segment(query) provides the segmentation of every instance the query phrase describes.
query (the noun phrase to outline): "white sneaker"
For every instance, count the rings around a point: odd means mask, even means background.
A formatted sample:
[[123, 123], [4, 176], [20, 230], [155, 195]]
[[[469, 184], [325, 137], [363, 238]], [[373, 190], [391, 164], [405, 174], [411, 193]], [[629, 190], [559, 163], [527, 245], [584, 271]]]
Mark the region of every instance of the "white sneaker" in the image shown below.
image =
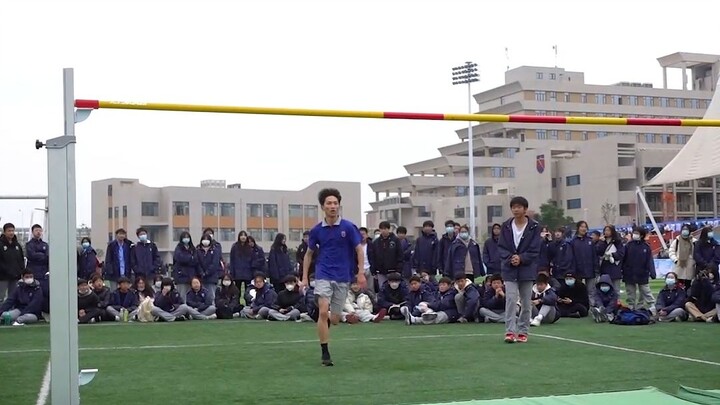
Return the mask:
[[530, 323], [530, 326], [534, 326], [536, 327], [540, 326], [542, 320], [539, 316], [534, 318], [533, 318]]
[[115, 320], [116, 322], [120, 322], [120, 316], [115, 316]]
[[232, 316], [233, 318], [234, 319], [238, 318], [240, 317], [240, 313], [239, 312], [235, 312], [235, 314], [234, 312]]
[[408, 308], [409, 307], [403, 306], [400, 309], [401, 314], [404, 316], [405, 320], [405, 324], [409, 326], [410, 324], [411, 326], [411, 314]]
[[208, 316], [208, 320], [213, 320], [217, 319], [217, 315], [215, 314], [211, 314], [213, 315]]
[[16, 321], [11, 325], [14, 326], [25, 326], [25, 324], [24, 323], [20, 323]]

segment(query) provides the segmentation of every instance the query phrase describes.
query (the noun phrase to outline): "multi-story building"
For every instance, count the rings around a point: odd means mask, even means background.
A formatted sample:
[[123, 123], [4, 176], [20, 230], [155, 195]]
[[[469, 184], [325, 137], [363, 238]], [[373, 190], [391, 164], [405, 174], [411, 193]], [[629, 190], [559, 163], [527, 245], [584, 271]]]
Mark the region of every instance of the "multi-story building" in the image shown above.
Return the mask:
[[[537, 124], [523, 123], [481, 123], [472, 127], [475, 183], [476, 223], [480, 235], [486, 233], [488, 225], [509, 216], [508, 199], [513, 195], [527, 195], [534, 211], [550, 198], [561, 204], [569, 216], [579, 219], [585, 218], [592, 226], [599, 226], [615, 215], [614, 223], [628, 223], [637, 217], [635, 189], [671, 160], [693, 133], [693, 128], [681, 127]], [[561, 68], [523, 66], [506, 72], [504, 85], [475, 95], [479, 113], [605, 117], [678, 118], [702, 118], [712, 96], [720, 69], [720, 55], [676, 53], [658, 59], [664, 71], [664, 88], [654, 88], [652, 84], [624, 82], [611, 85], [586, 85], [583, 72], [571, 72]], [[369, 184], [377, 196], [367, 217], [367, 225], [374, 226], [383, 219], [397, 222], [417, 232], [423, 221], [429, 219], [440, 222], [452, 217], [460, 222], [469, 222], [468, 158], [467, 129], [456, 131], [462, 142], [439, 148], [440, 157], [406, 165], [407, 176]], [[711, 179], [646, 190], [651, 208], [658, 217], [679, 218], [717, 216], [717, 187]], [[683, 90], [667, 88], [667, 68], [682, 68]], [[691, 70], [692, 88], [687, 87], [687, 69]]]
[[130, 238], [135, 241], [135, 230], [139, 227], [147, 228], [149, 239], [156, 243], [166, 263], [172, 263], [172, 253], [182, 232], [189, 231], [197, 244], [204, 228], [213, 228], [215, 237], [221, 244], [226, 260], [240, 230], [245, 230], [267, 251], [278, 233], [286, 233], [288, 247], [295, 247], [301, 241], [303, 232], [310, 229], [320, 221], [322, 216], [317, 197], [319, 190], [328, 187], [337, 188], [343, 196], [341, 213], [350, 220], [358, 224], [361, 218], [360, 197], [360, 184], [353, 182], [316, 182], [304, 189], [297, 191], [243, 189], [239, 184], [225, 186], [225, 182], [216, 180], [203, 181], [201, 187], [149, 187], [142, 184], [136, 179], [113, 178], [92, 182], [92, 234], [95, 246], [103, 248], [102, 243], [114, 239], [114, 231], [120, 228], [126, 229]]

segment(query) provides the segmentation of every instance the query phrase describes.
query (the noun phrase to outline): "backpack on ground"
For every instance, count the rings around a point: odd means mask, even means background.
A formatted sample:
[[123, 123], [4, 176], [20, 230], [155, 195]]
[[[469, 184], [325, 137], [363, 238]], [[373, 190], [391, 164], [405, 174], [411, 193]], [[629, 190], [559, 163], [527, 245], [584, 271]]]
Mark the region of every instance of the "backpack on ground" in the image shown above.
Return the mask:
[[648, 325], [654, 323], [652, 315], [648, 310], [644, 309], [633, 310], [625, 308], [621, 308], [611, 323], [619, 325], [629, 325], [633, 326], [642, 325]]

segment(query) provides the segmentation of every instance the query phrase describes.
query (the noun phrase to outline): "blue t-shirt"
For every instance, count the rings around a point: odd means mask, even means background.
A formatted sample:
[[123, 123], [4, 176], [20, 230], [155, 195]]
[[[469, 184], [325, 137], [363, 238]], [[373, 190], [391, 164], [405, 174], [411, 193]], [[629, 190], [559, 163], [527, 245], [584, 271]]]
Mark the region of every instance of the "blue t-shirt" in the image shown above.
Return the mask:
[[351, 281], [353, 276], [357, 271], [357, 262], [355, 256], [355, 248], [361, 243], [361, 237], [359, 231], [353, 223], [341, 218], [336, 224], [330, 225], [323, 221], [310, 230], [308, 246], [312, 250], [318, 249], [318, 256], [315, 263], [315, 279], [322, 280], [327, 280], [346, 283]]

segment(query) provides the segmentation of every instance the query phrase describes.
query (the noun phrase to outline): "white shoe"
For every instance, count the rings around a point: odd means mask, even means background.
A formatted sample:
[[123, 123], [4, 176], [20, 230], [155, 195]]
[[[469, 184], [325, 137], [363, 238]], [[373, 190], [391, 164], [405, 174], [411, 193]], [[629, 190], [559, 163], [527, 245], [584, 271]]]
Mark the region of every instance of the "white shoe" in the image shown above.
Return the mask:
[[115, 320], [116, 322], [120, 322], [120, 316], [115, 316]]
[[16, 321], [11, 325], [14, 326], [25, 326], [25, 324], [24, 323], [20, 323]]
[[300, 320], [306, 322], [314, 322], [314, 320], [306, 313], [302, 313], [300, 316]]
[[534, 326], [536, 327], [540, 326], [542, 320], [543, 319], [538, 316], [538, 317], [533, 318], [531, 322], [530, 321], [530, 326]]
[[404, 316], [406, 325], [411, 325], [411, 314], [407, 306], [402, 306], [400, 309], [401, 314]]
[[217, 319], [217, 315], [215, 314], [211, 314], [213, 315], [208, 316], [208, 320], [213, 320]]

